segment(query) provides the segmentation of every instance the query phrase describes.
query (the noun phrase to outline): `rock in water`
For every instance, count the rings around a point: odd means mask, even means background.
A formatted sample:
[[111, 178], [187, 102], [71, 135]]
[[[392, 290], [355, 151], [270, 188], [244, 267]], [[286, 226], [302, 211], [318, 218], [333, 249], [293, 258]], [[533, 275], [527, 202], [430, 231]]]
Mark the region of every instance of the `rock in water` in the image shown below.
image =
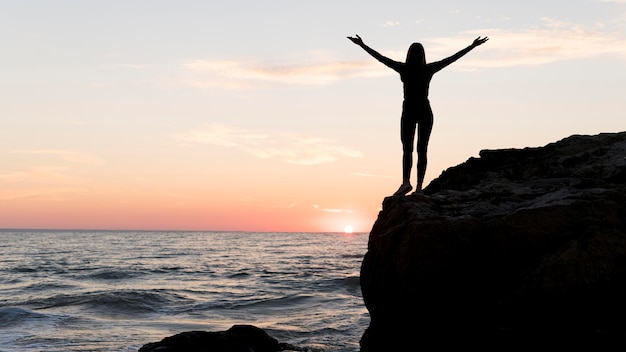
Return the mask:
[[600, 350], [616, 347], [623, 351], [626, 346], [626, 132], [585, 136], [575, 135], [542, 147], [534, 148], [480, 151], [480, 156], [445, 171], [424, 190], [424, 195], [387, 197], [370, 234], [368, 248], [361, 267], [361, 286], [365, 304], [370, 313], [371, 321], [361, 340], [361, 352], [448, 350], [452, 348], [475, 348], [505, 351], [520, 348], [567, 348]]
[[215, 332], [197, 331], [190, 331], [181, 333], [165, 338], [159, 342], [151, 343], [145, 345], [139, 349], [139, 352], [266, 352], [289, 351], [298, 351], [300, 350], [286, 344], [280, 343], [260, 328], [250, 325], [235, 325], [226, 331]]

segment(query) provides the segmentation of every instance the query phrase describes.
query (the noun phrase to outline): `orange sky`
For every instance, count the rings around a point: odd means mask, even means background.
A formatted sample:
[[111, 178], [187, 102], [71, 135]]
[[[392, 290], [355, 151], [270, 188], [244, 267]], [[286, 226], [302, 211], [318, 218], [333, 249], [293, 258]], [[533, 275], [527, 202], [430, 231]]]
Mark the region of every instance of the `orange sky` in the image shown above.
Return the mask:
[[601, 0], [584, 2], [527, 0], [522, 2], [464, 1], [395, 1], [352, 3], [322, 0], [311, 2], [198, 1], [168, 2], [114, 1], [93, 2], [4, 1], [0, 6], [0, 40], [3, 44], [0, 96], [0, 228], [140, 229], [340, 232], [349, 224], [358, 232], [369, 232], [385, 197], [396, 191], [401, 181], [401, 145], [398, 135], [403, 90], [399, 77], [345, 38], [358, 33], [369, 46], [401, 62], [411, 42], [423, 42], [429, 63], [446, 57], [469, 45], [477, 36], [488, 36], [490, 40], [433, 77], [429, 93], [435, 119], [430, 145], [426, 184], [447, 168], [477, 156], [481, 149], [538, 147], [572, 135], [624, 131], [626, 104], [626, 3], [621, 0]]

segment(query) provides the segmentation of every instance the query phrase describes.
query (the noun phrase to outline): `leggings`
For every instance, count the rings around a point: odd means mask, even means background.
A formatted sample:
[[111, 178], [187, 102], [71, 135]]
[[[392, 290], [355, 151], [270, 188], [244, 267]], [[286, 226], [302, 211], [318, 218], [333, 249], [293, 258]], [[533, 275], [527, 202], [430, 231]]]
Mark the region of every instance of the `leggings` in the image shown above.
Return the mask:
[[401, 119], [401, 138], [403, 149], [403, 180], [409, 180], [413, 161], [412, 157], [416, 126], [418, 131], [417, 150], [418, 160], [417, 165], [418, 187], [422, 186], [427, 164], [427, 149], [429, 140], [433, 125], [433, 113], [428, 99], [418, 102], [412, 102], [404, 101]]

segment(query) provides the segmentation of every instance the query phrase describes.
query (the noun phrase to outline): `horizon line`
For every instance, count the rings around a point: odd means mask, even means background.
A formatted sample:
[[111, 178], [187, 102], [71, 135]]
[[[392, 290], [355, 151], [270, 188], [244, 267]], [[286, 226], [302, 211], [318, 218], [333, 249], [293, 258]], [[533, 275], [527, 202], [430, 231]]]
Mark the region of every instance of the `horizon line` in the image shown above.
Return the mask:
[[[240, 230], [185, 230], [177, 229], [179, 230], [165, 229], [101, 229], [89, 228], [85, 229], [77, 228], [4, 228], [0, 227], [0, 232], [8, 232], [12, 231], [21, 232], [32, 231], [43, 232], [48, 231], [52, 232], [77, 231], [75, 232], [81, 231], [85, 232], [87, 231], [110, 232], [204, 232], [217, 233], [221, 232], [240, 233], [308, 233], [315, 234], [313, 233], [321, 234], [325, 233], [332, 234], [346, 234], [346, 232], [340, 231], [270, 231], [264, 230], [260, 231]], [[355, 231], [348, 234], [368, 234], [369, 232]]]

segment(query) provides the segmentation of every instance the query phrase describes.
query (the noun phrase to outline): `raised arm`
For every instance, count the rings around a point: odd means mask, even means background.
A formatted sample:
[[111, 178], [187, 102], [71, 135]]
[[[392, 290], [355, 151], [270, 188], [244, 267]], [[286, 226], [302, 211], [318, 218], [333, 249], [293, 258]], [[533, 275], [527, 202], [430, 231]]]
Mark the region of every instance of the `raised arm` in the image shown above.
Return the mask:
[[482, 38], [478, 36], [472, 43], [472, 44], [453, 55], [449, 57], [432, 64], [435, 66], [435, 72], [440, 70], [453, 63], [476, 47], [485, 43], [490, 38], [486, 37]]
[[373, 57], [382, 63], [398, 72], [403, 63], [395, 61], [384, 56], [376, 51], [365, 44], [359, 35], [356, 35], [356, 37], [346, 37], [360, 47]]

